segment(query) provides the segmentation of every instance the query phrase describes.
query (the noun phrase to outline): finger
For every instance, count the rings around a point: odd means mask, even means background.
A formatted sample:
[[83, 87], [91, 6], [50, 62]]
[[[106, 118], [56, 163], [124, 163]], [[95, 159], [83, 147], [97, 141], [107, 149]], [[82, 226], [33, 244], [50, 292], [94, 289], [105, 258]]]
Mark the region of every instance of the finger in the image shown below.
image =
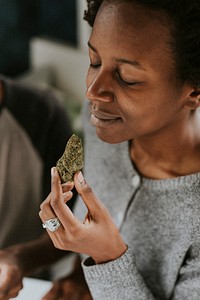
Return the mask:
[[50, 193], [50, 197], [43, 202], [41, 203], [40, 208], [39, 215], [42, 221], [44, 222], [49, 219], [52, 219], [56, 217], [55, 213], [51, 206], [50, 202], [51, 198], [51, 194]]
[[39, 216], [42, 211], [45, 212], [46, 216], [45, 215], [43, 219], [48, 218], [54, 218], [55, 216], [50, 204], [51, 196], [51, 192], [47, 197], [40, 205], [40, 209], [41, 211], [39, 212]]
[[[39, 215], [43, 222], [44, 222], [49, 219], [53, 219], [53, 218], [57, 217], [51, 205], [52, 193], [52, 191], [51, 192], [46, 199], [42, 203], [40, 206], [40, 210]], [[61, 182], [60, 177], [55, 167], [54, 166], [51, 170], [51, 172], [52, 176], [56, 171], [57, 179], [56, 177], [58, 184], [59, 182], [57, 189], [55, 190], [54, 188], [54, 195], [56, 190], [58, 194], [60, 194], [64, 191], [63, 190], [67, 192], [72, 188], [72, 184], [70, 182], [61, 185]], [[53, 189], [54, 182], [54, 178], [53, 175], [51, 181], [52, 189]], [[59, 197], [55, 195], [54, 197], [58, 198]], [[61, 195], [60, 198], [62, 197]]]
[[[77, 221], [72, 212], [66, 204], [64, 200], [62, 191], [62, 187], [59, 175], [56, 169], [57, 168], [53, 168], [52, 172], [52, 176], [51, 195], [50, 204], [55, 214], [59, 219], [60, 220], [64, 227], [69, 226], [73, 226], [77, 224]], [[67, 201], [71, 199], [72, 195], [71, 191], [69, 191], [69, 192], [65, 194], [65, 201], [66, 199], [66, 195], [68, 196]], [[42, 214], [43, 218], [44, 214]]]
[[[44, 221], [48, 219], [55, 218], [56, 216], [54, 211], [51, 205], [51, 195], [50, 195], [47, 200], [44, 201], [40, 206], [41, 212], [40, 210], [39, 215], [43, 221]], [[73, 193], [70, 191], [66, 191], [68, 192], [63, 193], [62, 197], [63, 201], [64, 205], [65, 204], [73, 197]], [[68, 187], [65, 188], [68, 189]]]
[[74, 188], [74, 182], [68, 181], [70, 182], [64, 183], [62, 185], [62, 189], [63, 193], [70, 191]]
[[73, 195], [74, 194], [70, 191], [63, 193], [63, 202], [66, 203], [70, 200], [71, 200], [71, 199]]
[[88, 210], [93, 217], [98, 213], [99, 215], [99, 210], [101, 210], [104, 208], [103, 204], [99, 201], [89, 185], [87, 183], [83, 176], [82, 172], [79, 172], [75, 174], [74, 179], [75, 186], [77, 190], [77, 191], [82, 198]]
[[51, 197], [51, 193], [49, 193], [49, 194], [43, 202], [48, 203], [49, 203]]

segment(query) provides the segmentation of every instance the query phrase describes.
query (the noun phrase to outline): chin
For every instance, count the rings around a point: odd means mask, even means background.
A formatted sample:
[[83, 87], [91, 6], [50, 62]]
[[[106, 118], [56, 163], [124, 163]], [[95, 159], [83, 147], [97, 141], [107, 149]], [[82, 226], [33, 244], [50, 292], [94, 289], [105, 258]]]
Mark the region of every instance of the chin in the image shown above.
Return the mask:
[[99, 130], [99, 128], [96, 128], [96, 134], [100, 140], [102, 140], [104, 142], [111, 144], [116, 144], [126, 141], [126, 139], [124, 139], [121, 137], [118, 136], [120, 135], [115, 135], [114, 133], [110, 133], [110, 134], [105, 132], [105, 130], [103, 131], [104, 130]]

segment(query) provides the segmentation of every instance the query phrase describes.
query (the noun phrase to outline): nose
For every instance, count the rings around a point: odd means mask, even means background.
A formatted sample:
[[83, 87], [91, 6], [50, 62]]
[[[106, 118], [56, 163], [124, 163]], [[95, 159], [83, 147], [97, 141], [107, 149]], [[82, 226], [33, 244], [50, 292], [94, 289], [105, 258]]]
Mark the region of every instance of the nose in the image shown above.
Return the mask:
[[113, 74], [110, 74], [108, 70], [105, 70], [101, 69], [97, 72], [92, 72], [88, 71], [87, 80], [87, 84], [86, 97], [91, 101], [97, 101], [112, 102], [114, 98], [113, 80], [112, 75]]

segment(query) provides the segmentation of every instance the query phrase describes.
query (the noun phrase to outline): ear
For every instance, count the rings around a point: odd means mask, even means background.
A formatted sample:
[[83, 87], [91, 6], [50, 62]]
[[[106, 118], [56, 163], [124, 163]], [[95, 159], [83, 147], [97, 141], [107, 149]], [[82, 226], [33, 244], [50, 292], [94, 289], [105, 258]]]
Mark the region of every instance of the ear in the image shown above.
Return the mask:
[[184, 105], [184, 108], [191, 110], [196, 110], [199, 106], [200, 108], [200, 88], [194, 88], [190, 93], [187, 98]]

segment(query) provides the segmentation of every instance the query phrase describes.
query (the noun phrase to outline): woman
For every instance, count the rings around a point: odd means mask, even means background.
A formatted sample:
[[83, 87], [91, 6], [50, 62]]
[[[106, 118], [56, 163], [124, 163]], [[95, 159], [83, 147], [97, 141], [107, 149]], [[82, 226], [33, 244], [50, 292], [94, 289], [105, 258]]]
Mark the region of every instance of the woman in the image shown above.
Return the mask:
[[[195, 1], [169, 1], [155, 0], [141, 1], [105, 0], [103, 1], [88, 1], [88, 10], [84, 16], [93, 28], [88, 44], [89, 48], [90, 65], [87, 77], [87, 98], [89, 99], [90, 119], [92, 126], [85, 122], [85, 180], [81, 172], [75, 174], [74, 185], [83, 201], [79, 200], [75, 218], [65, 204], [72, 196], [73, 184], [68, 183], [68, 188], [62, 188], [57, 171], [52, 169], [52, 191], [41, 206], [40, 216], [43, 222], [52, 218], [59, 218], [61, 226], [54, 232], [48, 232], [54, 244], [58, 248], [86, 254], [89, 258], [84, 259], [82, 265], [86, 280], [94, 299], [146, 299], [171, 299], [176, 300], [191, 299], [200, 299], [200, 137], [200, 117], [198, 109], [200, 101], [200, 45], [199, 41], [200, 29], [200, 4]], [[84, 220], [81, 212], [82, 201], [88, 209]]]

